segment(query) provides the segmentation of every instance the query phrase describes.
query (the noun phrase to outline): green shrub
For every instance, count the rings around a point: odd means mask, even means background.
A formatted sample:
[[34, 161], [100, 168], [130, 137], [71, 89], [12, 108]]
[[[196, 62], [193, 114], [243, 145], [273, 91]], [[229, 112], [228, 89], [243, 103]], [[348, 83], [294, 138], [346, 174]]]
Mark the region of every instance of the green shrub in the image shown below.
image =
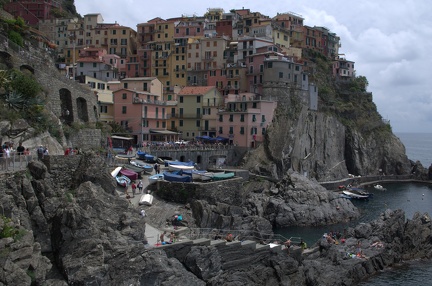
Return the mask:
[[24, 42], [22, 37], [21, 34], [13, 30], [11, 30], [8, 32], [8, 36], [9, 40], [13, 42], [21, 47], [25, 46], [24, 45]]

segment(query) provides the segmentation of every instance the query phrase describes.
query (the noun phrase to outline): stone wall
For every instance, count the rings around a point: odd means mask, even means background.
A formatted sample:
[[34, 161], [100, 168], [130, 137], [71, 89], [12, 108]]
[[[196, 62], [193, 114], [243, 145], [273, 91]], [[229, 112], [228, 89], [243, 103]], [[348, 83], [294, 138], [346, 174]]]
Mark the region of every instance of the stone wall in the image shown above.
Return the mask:
[[70, 95], [70, 102], [71, 110], [69, 110], [71, 122], [86, 122], [93, 123], [97, 121], [98, 117], [97, 98], [94, 93], [89, 87], [80, 84], [61, 75], [55, 66], [53, 56], [50, 51], [35, 47], [27, 41], [24, 47], [20, 47], [7, 39], [4, 35], [0, 35], [0, 63], [5, 63], [13, 68], [20, 70], [29, 70], [43, 87], [46, 100], [46, 108], [50, 110], [60, 119], [64, 112], [61, 106], [60, 92], [64, 91]]
[[100, 129], [83, 129], [78, 131], [78, 133], [74, 135], [69, 138], [70, 147], [86, 150], [86, 149], [90, 149], [97, 148], [101, 147], [102, 141], [102, 133]]
[[81, 155], [65, 156], [51, 156], [49, 155], [44, 157], [42, 161], [47, 168], [53, 181], [55, 181], [56, 185], [62, 188], [68, 188], [75, 183], [73, 181], [75, 172], [77, 169], [81, 160]]

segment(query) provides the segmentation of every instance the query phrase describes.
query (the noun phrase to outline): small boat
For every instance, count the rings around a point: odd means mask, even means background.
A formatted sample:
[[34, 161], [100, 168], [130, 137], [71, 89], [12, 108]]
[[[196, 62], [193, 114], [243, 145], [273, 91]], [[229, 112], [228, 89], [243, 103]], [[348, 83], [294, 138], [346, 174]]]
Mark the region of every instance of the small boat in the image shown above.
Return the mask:
[[145, 157], [146, 153], [142, 151], [138, 150], [140, 151], [137, 151], [136, 155], [139, 159], [144, 160], [145, 159], [144, 155]]
[[116, 157], [123, 159], [131, 159], [135, 158], [135, 155], [129, 154], [117, 154]]
[[143, 195], [142, 195], [139, 201], [139, 205], [146, 205], [151, 206], [153, 201], [153, 196], [150, 194], [145, 194]]
[[123, 167], [118, 167], [114, 169], [111, 173], [112, 177], [115, 177], [113, 178], [117, 177], [118, 174], [122, 168]]
[[116, 178], [117, 184], [121, 186], [126, 188], [131, 182], [131, 181], [128, 177], [121, 175], [123, 176], [117, 176]]
[[342, 193], [347, 196], [351, 198], [352, 199], [361, 199], [365, 200], [369, 199], [369, 195], [363, 195], [353, 192], [349, 190], [344, 190]]
[[195, 166], [195, 163], [192, 161], [185, 162], [177, 161], [166, 160], [164, 161], [165, 163], [165, 167], [169, 167], [169, 165], [173, 165], [190, 166]]
[[180, 174], [183, 172], [163, 172], [164, 178], [164, 180], [172, 182], [190, 182], [192, 181], [192, 177], [190, 176]]
[[367, 196], [370, 198], [373, 197], [373, 193], [369, 193], [368, 191], [364, 190], [365, 189], [351, 187], [351, 188], [346, 189], [352, 193], [360, 195]]
[[352, 199], [352, 197], [343, 193], [339, 194], [339, 197], [342, 198], [348, 199]]
[[169, 163], [168, 166], [169, 170], [172, 171], [187, 170], [191, 170], [195, 169], [195, 166], [179, 165], [173, 165]]
[[138, 175], [139, 177], [141, 173], [144, 172], [144, 169], [133, 165], [131, 164], [126, 164], [122, 166], [124, 167], [123, 168], [133, 171], [139, 174]]
[[150, 173], [153, 171], [153, 166], [145, 163], [141, 161], [137, 160], [134, 160], [130, 162], [130, 164], [137, 167], [142, 168], [145, 172]]
[[155, 163], [156, 161], [155, 156], [149, 154], [145, 154], [144, 157], [143, 161], [144, 160], [146, 162], [151, 163]]
[[135, 172], [131, 170], [123, 168], [124, 169], [120, 170], [120, 174], [121, 174], [127, 177], [131, 180], [137, 180], [138, 178], [138, 174]]
[[[192, 177], [193, 180], [203, 180], [202, 175], [204, 175], [209, 172], [205, 170], [198, 170], [193, 169], [189, 170], [183, 170], [183, 174], [187, 175]], [[208, 180], [210, 179], [209, 177]], [[207, 178], [206, 176], [205, 178]]]
[[386, 187], [385, 189], [382, 185], [377, 184], [373, 187], [378, 190], [386, 191]]
[[148, 177], [149, 184], [153, 184], [157, 182], [158, 181], [164, 180], [164, 175], [162, 174], [156, 174]]
[[221, 173], [223, 172], [218, 173], [216, 172], [217, 173], [212, 173], [211, 179], [214, 180], [223, 180], [227, 179], [232, 178], [236, 175], [235, 174], [234, 172], [225, 172]]

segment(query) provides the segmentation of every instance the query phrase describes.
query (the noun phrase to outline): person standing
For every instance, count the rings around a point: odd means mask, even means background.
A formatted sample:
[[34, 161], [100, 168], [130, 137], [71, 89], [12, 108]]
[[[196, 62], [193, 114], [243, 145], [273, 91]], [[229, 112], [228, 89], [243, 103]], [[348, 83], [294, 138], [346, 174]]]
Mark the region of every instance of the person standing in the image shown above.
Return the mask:
[[44, 149], [42, 145], [41, 144], [37, 150], [37, 155], [39, 160], [42, 160], [44, 155]]
[[157, 164], [157, 174], [160, 174], [160, 164], [155, 163]]
[[17, 153], [19, 156], [24, 155], [25, 147], [24, 149], [24, 145], [23, 147], [21, 142], [20, 142], [18, 147], [17, 148]]
[[134, 195], [131, 197], [135, 197], [136, 190], [137, 186], [136, 187], [135, 181], [134, 181], [131, 186], [132, 191], [132, 195]]
[[155, 174], [157, 174], [158, 166], [158, 165], [156, 162], [154, 165]]
[[140, 193], [142, 193], [143, 188], [143, 184], [142, 180], [140, 180], [137, 186]]

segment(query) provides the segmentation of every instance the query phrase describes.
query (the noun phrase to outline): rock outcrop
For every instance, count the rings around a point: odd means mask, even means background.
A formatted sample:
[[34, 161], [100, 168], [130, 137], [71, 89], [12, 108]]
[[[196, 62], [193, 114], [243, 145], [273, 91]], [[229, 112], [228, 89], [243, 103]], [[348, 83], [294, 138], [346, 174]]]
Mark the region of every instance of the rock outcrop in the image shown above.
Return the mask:
[[[277, 98], [278, 103], [272, 123], [267, 130], [265, 139], [259, 147], [249, 152], [243, 161], [243, 168], [249, 169], [253, 173], [270, 176], [278, 180], [284, 177], [287, 171], [291, 169], [310, 178], [323, 182], [346, 178], [348, 174], [361, 175], [377, 175], [381, 172], [398, 175], [410, 173], [411, 165], [405, 153], [405, 148], [399, 139], [383, 126], [382, 121], [378, 121], [376, 129], [372, 126], [366, 131], [342, 123], [342, 119], [321, 104], [317, 111], [310, 110], [305, 99], [306, 95], [300, 92], [294, 92], [288, 89], [278, 88], [267, 88], [265, 94], [273, 99]], [[349, 98], [356, 104], [363, 97], [371, 97], [371, 95], [355, 94]], [[379, 117], [376, 110], [368, 110], [367, 113]], [[353, 123], [354, 126], [357, 119], [350, 119]], [[363, 117], [357, 120], [368, 120]]]
[[[98, 183], [104, 176], [97, 180], [98, 174], [92, 163], [98, 163], [98, 157], [88, 156], [75, 156], [79, 159], [80, 172], [90, 171], [95, 172], [92, 176], [79, 175], [75, 165], [68, 169], [50, 166], [35, 161], [30, 164], [28, 172], [3, 175], [0, 185], [0, 205], [3, 216], [0, 222], [0, 258], [3, 266], [0, 270], [0, 282], [7, 285], [222, 285], [351, 285], [387, 267], [406, 260], [432, 257], [432, 231], [431, 218], [426, 214], [416, 214], [412, 220], [406, 221], [403, 211], [386, 211], [378, 220], [348, 229], [346, 242], [336, 245], [321, 241], [302, 254], [298, 248], [293, 248], [290, 256], [285, 251], [271, 251], [265, 247], [257, 248], [255, 243], [240, 243], [208, 245], [192, 243], [180, 243], [164, 248], [148, 248], [144, 234], [146, 219], [126, 200], [120, 197], [111, 189], [113, 185]], [[249, 191], [254, 195], [265, 194], [295, 201], [298, 205], [303, 205], [302, 198], [294, 192], [307, 192], [300, 189], [314, 187], [301, 180], [302, 176], [291, 175], [291, 180], [287, 179], [278, 184], [255, 181], [241, 190], [238, 184], [230, 183], [231, 187], [223, 186], [195, 194], [202, 204], [206, 202], [214, 207], [215, 213], [202, 220], [213, 223], [210, 217], [217, 216], [217, 221], [238, 221], [239, 226], [251, 223], [240, 218], [249, 211], [255, 224], [264, 229], [271, 224], [265, 217], [266, 211], [254, 197], [246, 195]], [[64, 175], [74, 178], [75, 183], [69, 187], [58, 183], [56, 171], [64, 169]], [[358, 240], [366, 258], [353, 258], [347, 255], [356, 251]], [[330, 195], [318, 196], [320, 204], [332, 204]], [[236, 205], [246, 200], [252, 207]], [[383, 247], [372, 247], [374, 242], [381, 242]], [[223, 212], [231, 218], [224, 220]], [[308, 210], [307, 216], [312, 216], [312, 210]], [[192, 213], [196, 211], [192, 206]]]

